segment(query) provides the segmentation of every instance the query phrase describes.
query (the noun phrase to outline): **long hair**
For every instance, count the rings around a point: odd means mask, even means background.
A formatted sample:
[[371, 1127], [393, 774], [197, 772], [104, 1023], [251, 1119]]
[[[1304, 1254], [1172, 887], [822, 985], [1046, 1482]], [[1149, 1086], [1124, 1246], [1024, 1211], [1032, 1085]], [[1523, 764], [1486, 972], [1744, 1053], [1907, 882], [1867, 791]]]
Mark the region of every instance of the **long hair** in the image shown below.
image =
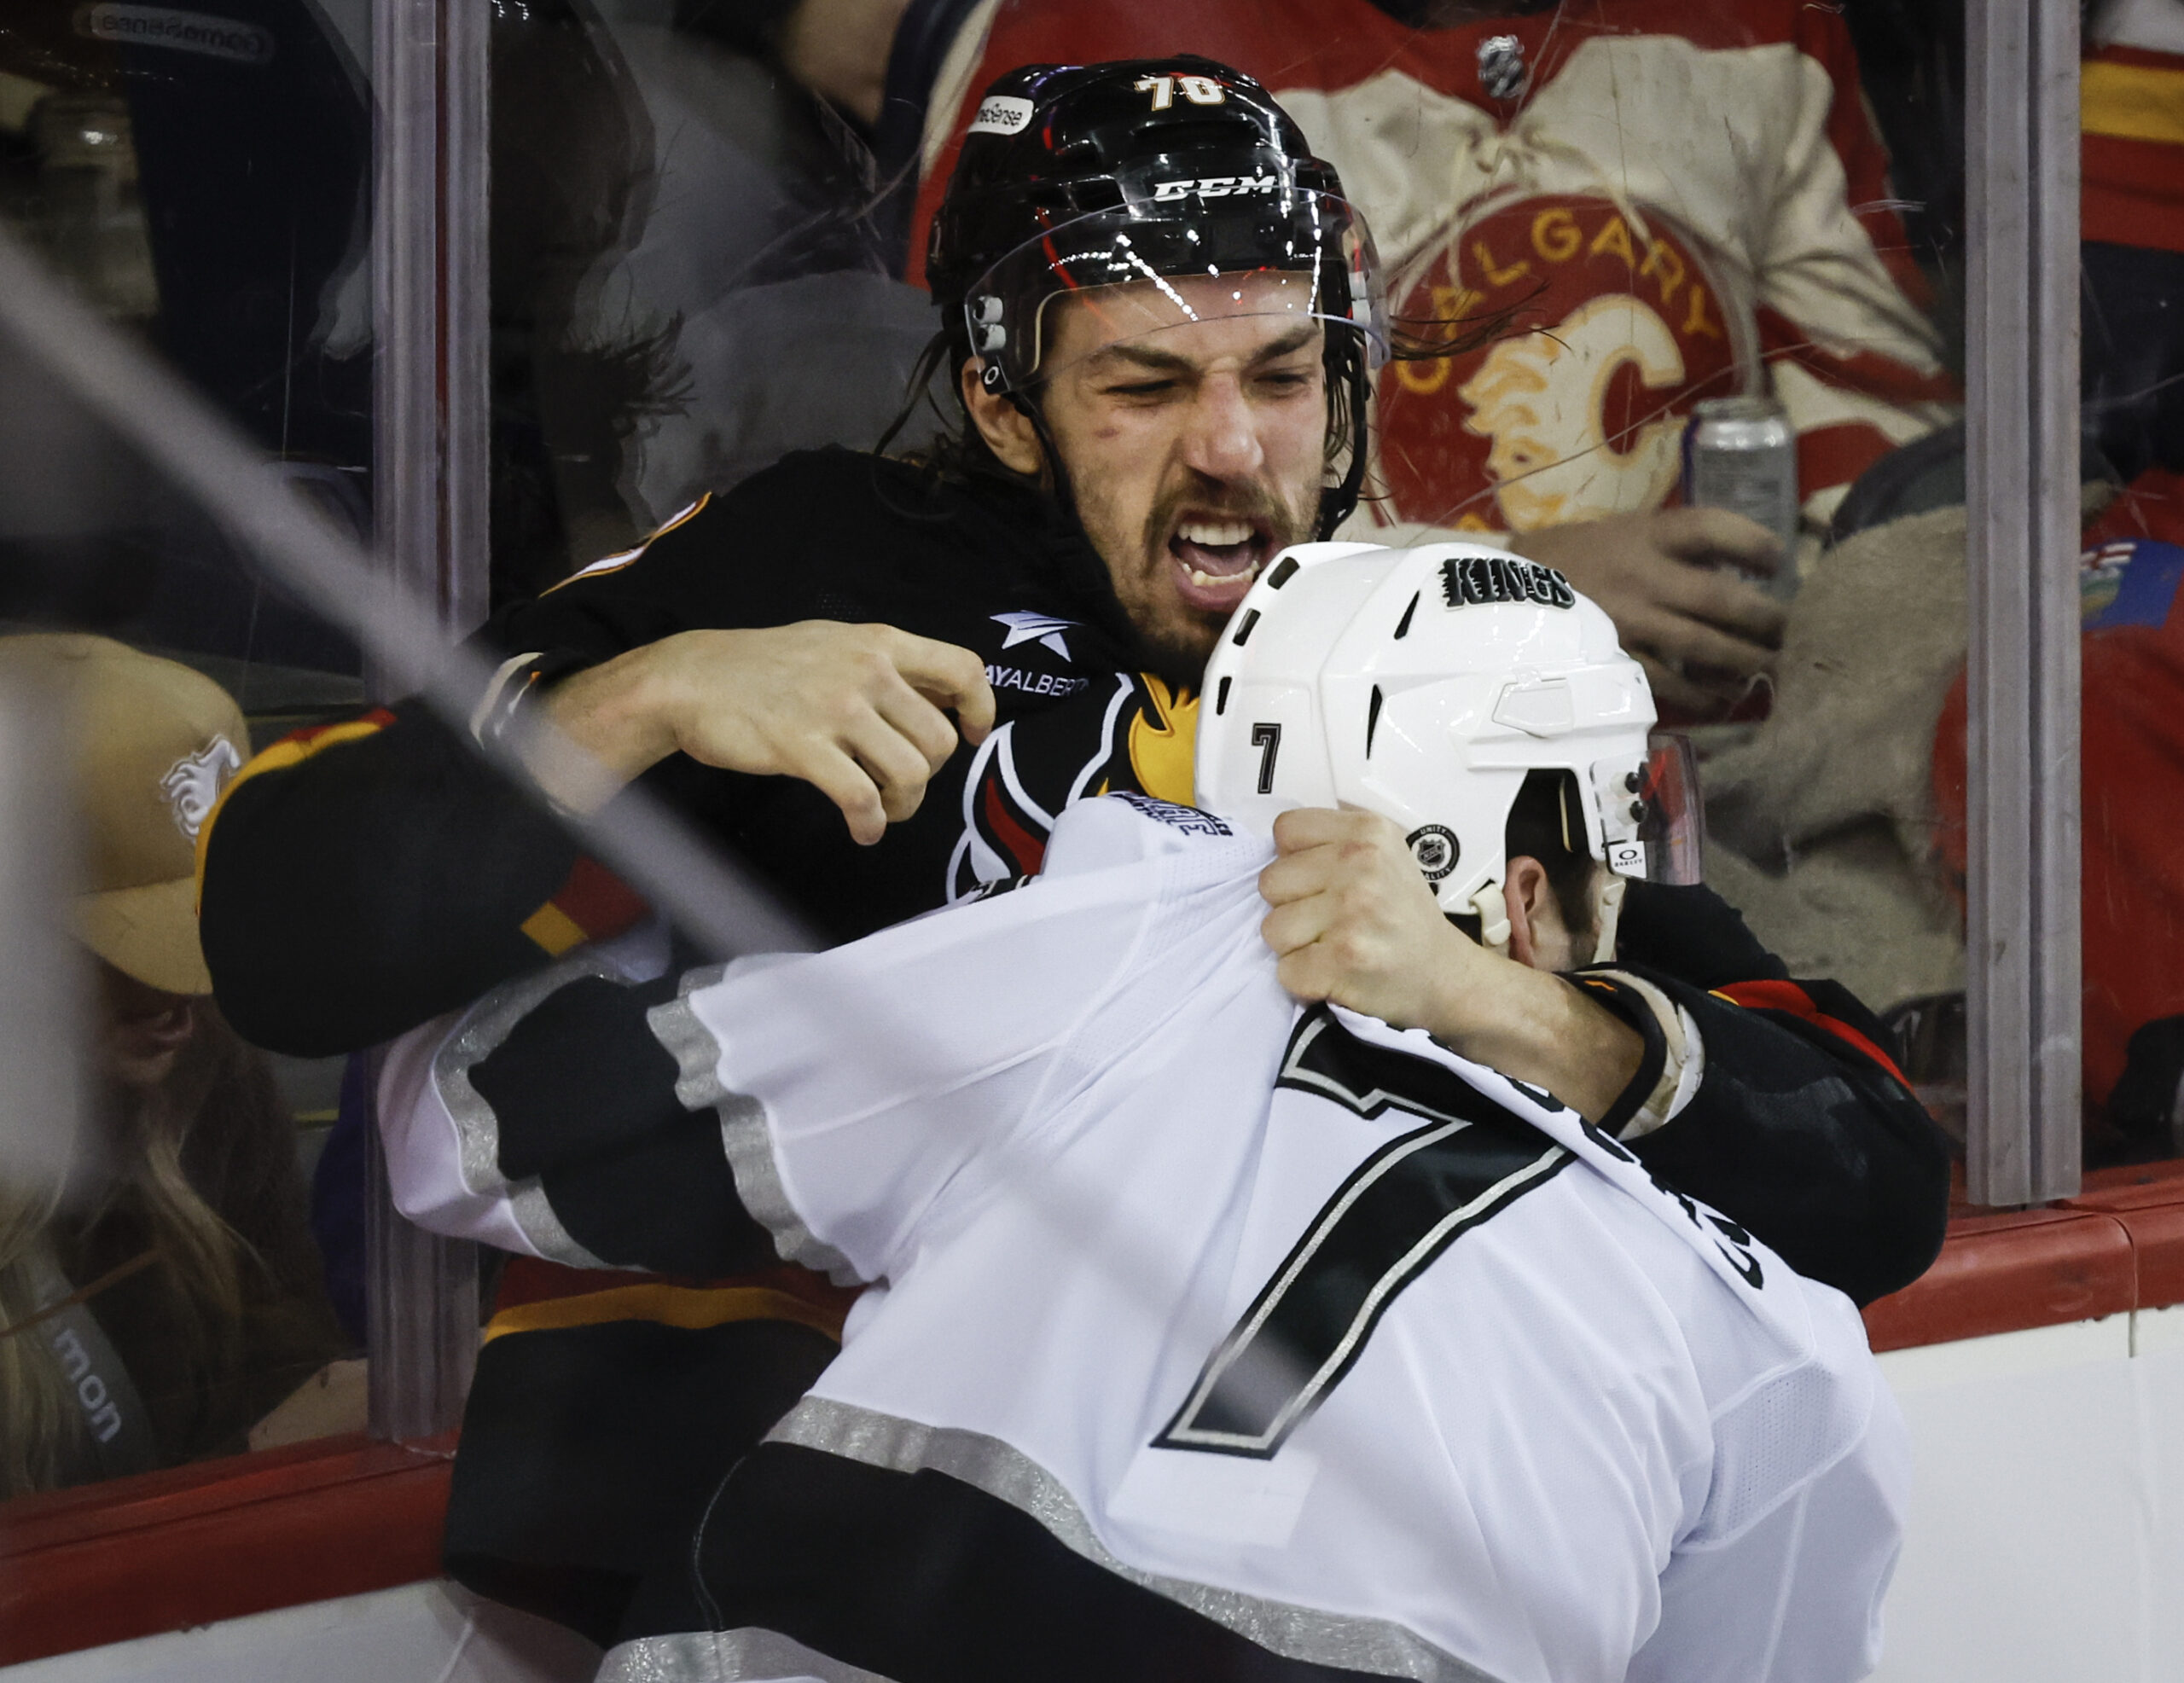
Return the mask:
[[[62, 1207], [57, 1194], [32, 1196], [0, 1187], [0, 1494], [12, 1495], [59, 1484], [84, 1439], [84, 1422], [46, 1339], [31, 1322], [58, 1272], [55, 1257], [77, 1251], [88, 1258], [147, 1251], [159, 1301], [158, 1334], [189, 1374], [189, 1408], [208, 1418], [230, 1412], [244, 1383], [246, 1303], [269, 1266], [219, 1206], [264, 1176], [263, 1146], [292, 1130], [263, 1058], [241, 1041], [207, 999], [195, 1001], [195, 1027], [164, 1080], [151, 1088], [112, 1088], [103, 1097], [99, 1185], [74, 1207]], [[87, 1303], [95, 1317], [102, 1307], [95, 1294]]]
[[32, 1191], [0, 1185], [0, 1328], [16, 1329], [0, 1336], [0, 1499], [56, 1486], [85, 1435], [83, 1419], [55, 1359], [37, 1328], [28, 1326], [40, 1307], [42, 1288], [57, 1273], [49, 1253], [50, 1228], [58, 1199], [58, 1189]]

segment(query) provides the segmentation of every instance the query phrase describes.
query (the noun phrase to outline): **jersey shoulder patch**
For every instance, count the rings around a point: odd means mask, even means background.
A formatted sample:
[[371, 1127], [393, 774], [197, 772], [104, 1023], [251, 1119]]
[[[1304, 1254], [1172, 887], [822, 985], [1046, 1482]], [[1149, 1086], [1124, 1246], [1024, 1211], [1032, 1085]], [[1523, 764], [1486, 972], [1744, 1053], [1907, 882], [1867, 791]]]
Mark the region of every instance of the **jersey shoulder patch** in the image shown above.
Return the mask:
[[1135, 792], [1118, 792], [1108, 798], [1124, 803], [1146, 817], [1187, 834], [1228, 838], [1236, 833], [1227, 822], [1199, 809]]
[[1077, 802], [1056, 820], [1041, 874], [1050, 877], [1137, 863], [1212, 844], [1235, 845], [1238, 833], [1228, 822], [1196, 809], [1133, 792], [1118, 792]]

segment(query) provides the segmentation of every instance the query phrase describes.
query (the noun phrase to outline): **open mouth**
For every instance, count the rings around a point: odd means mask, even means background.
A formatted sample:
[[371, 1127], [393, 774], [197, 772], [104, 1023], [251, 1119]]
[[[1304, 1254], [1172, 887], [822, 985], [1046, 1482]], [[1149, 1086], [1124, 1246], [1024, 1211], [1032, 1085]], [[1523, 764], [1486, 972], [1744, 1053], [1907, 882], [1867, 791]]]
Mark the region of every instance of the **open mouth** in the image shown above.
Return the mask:
[[1178, 519], [1167, 546], [1175, 571], [1179, 593], [1187, 606], [1223, 613], [1235, 607], [1273, 551], [1272, 527], [1265, 519], [1231, 515], [1185, 515]]

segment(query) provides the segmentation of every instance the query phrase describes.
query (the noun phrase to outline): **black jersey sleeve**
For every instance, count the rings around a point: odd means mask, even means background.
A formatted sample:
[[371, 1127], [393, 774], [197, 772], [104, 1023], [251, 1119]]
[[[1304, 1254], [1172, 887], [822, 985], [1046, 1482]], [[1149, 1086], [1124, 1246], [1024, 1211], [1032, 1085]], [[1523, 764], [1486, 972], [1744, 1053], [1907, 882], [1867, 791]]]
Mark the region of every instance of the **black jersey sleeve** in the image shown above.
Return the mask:
[[[1880, 1026], [1848, 990], [1832, 982], [1792, 980], [1720, 898], [1704, 890], [1676, 890], [1653, 910], [1682, 902], [1698, 926], [1677, 931], [1668, 955], [1682, 965], [1637, 962], [1628, 941], [1614, 970], [1593, 973], [1606, 982], [1623, 974], [1647, 981], [1685, 1014], [1697, 1032], [1704, 1071], [1688, 1099], [1665, 1123], [1628, 1143], [1651, 1171], [1748, 1227], [1801, 1273], [1842, 1291], [1862, 1305], [1915, 1280], [1938, 1256], [1946, 1227], [1949, 1182], [1948, 1142], [1882, 1050]], [[1626, 989], [1610, 1003], [1648, 1036], [1649, 1060], [1629, 1096], [1640, 1100], [1661, 1070], [1652, 1048], [1660, 1032], [1636, 989]]]
[[[414, 699], [331, 728], [299, 732], [253, 758], [217, 808], [201, 849], [200, 933], [221, 1008], [255, 1044], [299, 1056], [329, 1055], [386, 1040], [509, 980], [538, 970], [581, 940], [614, 933], [642, 913], [632, 895], [586, 860], [542, 805], [487, 765], [467, 736]], [[536, 599], [508, 606], [473, 641], [490, 659], [543, 654], [563, 674], [694, 626], [771, 624], [795, 616], [792, 531], [781, 514], [810, 501], [807, 461], [762, 475], [728, 497], [703, 499], [628, 556], [612, 558]], [[772, 566], [740, 566], [754, 544]], [[688, 768], [665, 767], [654, 785]]]
[[241, 1033], [258, 1045], [301, 1057], [357, 1050], [465, 1002], [497, 983], [550, 962], [554, 952], [525, 929], [572, 879], [578, 850], [550, 817], [514, 790], [426, 708], [410, 702], [322, 732], [299, 733], [256, 757], [224, 797], [201, 846], [200, 933], [220, 1007]]
[[443, 1052], [444, 1083], [461, 1074], [477, 1101], [474, 1113], [493, 1144], [500, 1172], [512, 1186], [535, 1181], [548, 1218], [592, 1257], [612, 1267], [710, 1278], [764, 1268], [781, 1262], [770, 1233], [743, 1210], [725, 1152], [720, 1118], [711, 1106], [687, 1109], [678, 1094], [679, 1065], [650, 1025], [653, 1009], [676, 997], [682, 979], [672, 973], [639, 985], [582, 973], [548, 994], [512, 1025], [506, 1038], [473, 1061]]
[[685, 989], [718, 978], [719, 967], [634, 973], [613, 946], [578, 951], [542, 972], [492, 989], [468, 1012], [427, 1027], [390, 1050], [382, 1080], [382, 1139], [398, 1206], [426, 1226], [528, 1252], [569, 1268], [642, 1270], [686, 1278], [722, 1278], [780, 1265], [772, 1234], [745, 1210], [729, 1164], [720, 1107], [712, 1094], [696, 1094], [672, 1040], [657, 1026], [663, 1010]]

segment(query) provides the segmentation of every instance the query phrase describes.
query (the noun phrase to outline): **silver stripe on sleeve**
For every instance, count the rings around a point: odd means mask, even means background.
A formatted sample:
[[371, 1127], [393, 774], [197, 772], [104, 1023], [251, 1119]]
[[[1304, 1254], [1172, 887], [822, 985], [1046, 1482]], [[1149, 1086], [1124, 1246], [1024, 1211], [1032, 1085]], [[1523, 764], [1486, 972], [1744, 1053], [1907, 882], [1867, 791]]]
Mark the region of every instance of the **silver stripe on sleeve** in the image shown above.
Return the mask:
[[893, 1471], [936, 1470], [1026, 1512], [1072, 1551], [1116, 1576], [1176, 1602], [1283, 1657], [1425, 1683], [1496, 1683], [1491, 1676], [1389, 1620], [1336, 1614], [1141, 1570], [1121, 1561], [1101, 1543], [1074, 1500], [1054, 1476], [1013, 1446], [977, 1432], [922, 1425], [822, 1396], [806, 1396], [771, 1431], [766, 1441], [797, 1444]]
[[508, 1206], [510, 1216], [538, 1253], [546, 1259], [574, 1268], [638, 1270], [633, 1265], [608, 1263], [576, 1240], [554, 1211], [537, 1176], [515, 1183], [509, 1188]]
[[607, 1654], [594, 1683], [891, 1683], [885, 1676], [829, 1658], [783, 1635], [758, 1628], [717, 1633], [700, 1632], [636, 1639], [617, 1645]]
[[433, 1083], [456, 1129], [462, 1181], [473, 1193], [505, 1198], [512, 1218], [540, 1255], [566, 1266], [601, 1269], [613, 1267], [576, 1241], [553, 1210], [537, 1177], [511, 1183], [498, 1162], [499, 1122], [490, 1105], [471, 1083], [469, 1071], [502, 1045], [520, 1021], [563, 986], [589, 976], [624, 984], [631, 978], [627, 953], [617, 954], [625, 941], [586, 949], [543, 971], [489, 992], [438, 1051], [433, 1060]]
[[523, 1019], [559, 989], [586, 976], [621, 982], [624, 972], [595, 950], [589, 950], [486, 994], [433, 1057], [433, 1084], [457, 1131], [462, 1178], [467, 1189], [478, 1194], [506, 1193], [511, 1185], [498, 1166], [498, 1120], [487, 1102], [472, 1086], [468, 1071], [496, 1051]]
[[654, 1036], [677, 1062], [677, 1097], [690, 1111], [714, 1108], [719, 1118], [723, 1148], [740, 1199], [749, 1215], [772, 1234], [776, 1251], [785, 1260], [825, 1274], [838, 1285], [864, 1283], [841, 1253], [816, 1237], [796, 1210], [782, 1184], [766, 1129], [764, 1106], [757, 1098], [729, 1091], [719, 1080], [718, 1065], [723, 1051], [689, 1003], [690, 994], [720, 980], [725, 966], [710, 966], [685, 974], [676, 1000], [652, 1007], [647, 1016]]

